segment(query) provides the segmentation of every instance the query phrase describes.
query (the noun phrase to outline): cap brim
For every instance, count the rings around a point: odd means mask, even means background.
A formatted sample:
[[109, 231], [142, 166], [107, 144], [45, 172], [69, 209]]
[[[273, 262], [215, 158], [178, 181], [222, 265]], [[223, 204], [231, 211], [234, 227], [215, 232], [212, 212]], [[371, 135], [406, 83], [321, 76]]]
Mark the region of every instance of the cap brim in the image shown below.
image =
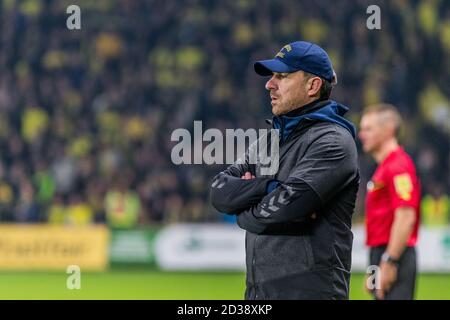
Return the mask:
[[290, 67], [289, 66], [278, 59], [269, 59], [271, 60], [266, 60], [258, 61], [254, 63], [254, 69], [257, 74], [263, 76], [271, 76], [274, 72], [285, 73], [289, 73], [295, 71]]

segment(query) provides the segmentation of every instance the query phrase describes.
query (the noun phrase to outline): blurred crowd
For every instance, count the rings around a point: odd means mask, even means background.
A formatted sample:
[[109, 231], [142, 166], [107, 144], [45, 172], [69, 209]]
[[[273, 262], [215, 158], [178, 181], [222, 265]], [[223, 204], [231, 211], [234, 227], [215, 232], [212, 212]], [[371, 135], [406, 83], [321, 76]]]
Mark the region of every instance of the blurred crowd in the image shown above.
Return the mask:
[[[347, 116], [357, 124], [364, 105], [382, 101], [395, 104], [404, 116], [405, 126], [401, 140], [416, 162], [423, 187], [422, 214], [427, 225], [449, 224], [450, 164], [450, 2], [443, 0], [414, 1], [406, 0], [375, 1], [381, 8], [382, 30], [368, 30], [366, 8], [374, 1], [292, 1], [288, 0], [184, 1], [85, 0], [81, 1], [20, 0], [3, 0], [0, 6], [0, 222], [43, 222], [78, 225], [105, 222], [116, 228], [131, 228], [142, 225], [189, 221], [216, 221], [223, 218], [209, 206], [208, 189], [212, 177], [225, 165], [174, 165], [171, 161], [171, 133], [178, 128], [193, 130], [193, 120], [203, 120], [203, 129], [266, 128], [265, 118], [271, 118], [269, 99], [264, 89], [265, 80], [253, 72], [252, 61], [272, 57], [284, 44], [297, 40], [313, 41], [324, 47], [331, 56], [339, 81], [331, 97], [352, 108]], [[375, 167], [374, 161], [362, 153], [360, 159], [362, 181], [354, 221], [363, 220], [365, 186]], [[81, 30], [68, 30], [66, 9], [72, 3], [81, 7]]]

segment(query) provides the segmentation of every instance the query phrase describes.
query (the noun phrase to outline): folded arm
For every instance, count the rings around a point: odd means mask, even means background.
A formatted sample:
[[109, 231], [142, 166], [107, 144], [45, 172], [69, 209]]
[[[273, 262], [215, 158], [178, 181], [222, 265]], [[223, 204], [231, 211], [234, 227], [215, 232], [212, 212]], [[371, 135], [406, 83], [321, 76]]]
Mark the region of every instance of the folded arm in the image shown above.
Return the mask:
[[[263, 197], [277, 185], [275, 180], [271, 178], [264, 178], [262, 177], [254, 178], [256, 169], [254, 164], [250, 163], [249, 156], [250, 148], [243, 157], [244, 161], [238, 161], [234, 164], [230, 166], [225, 170], [215, 176], [210, 188], [210, 199], [212, 206], [220, 212], [228, 214], [237, 214], [259, 203]], [[246, 174], [250, 176], [246, 179], [242, 179]]]
[[266, 196], [256, 205], [238, 214], [238, 225], [242, 228], [253, 233], [259, 234], [270, 232], [274, 229], [284, 225], [304, 223], [310, 220], [313, 214], [319, 214], [324, 205], [335, 195], [352, 181], [358, 178], [356, 155], [356, 149], [342, 142], [334, 135], [326, 135], [316, 140], [302, 158], [297, 163], [286, 181], [278, 186], [274, 191]]
[[256, 178], [248, 180], [233, 176], [222, 172], [215, 177], [211, 186], [211, 204], [220, 212], [231, 214], [237, 214], [259, 203], [261, 200], [267, 193], [268, 183], [273, 180], [269, 178]]
[[286, 230], [289, 224], [298, 225], [310, 220], [312, 215], [320, 210], [322, 203], [320, 198], [312, 188], [302, 180], [297, 180], [291, 179], [284, 183], [280, 184], [273, 192], [267, 195], [257, 204], [239, 214], [237, 220], [238, 224], [241, 228], [256, 234], [269, 233], [278, 230]]

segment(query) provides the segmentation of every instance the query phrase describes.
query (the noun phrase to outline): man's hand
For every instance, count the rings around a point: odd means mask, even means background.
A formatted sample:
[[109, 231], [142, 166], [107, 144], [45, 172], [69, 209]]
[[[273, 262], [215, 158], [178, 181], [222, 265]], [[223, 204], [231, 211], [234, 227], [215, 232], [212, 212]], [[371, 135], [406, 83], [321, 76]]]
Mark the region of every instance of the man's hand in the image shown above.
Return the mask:
[[256, 177], [249, 172], [245, 172], [245, 173], [241, 178], [241, 179], [250, 180], [256, 178]]
[[397, 279], [397, 273], [398, 271], [397, 266], [391, 263], [387, 262], [381, 262], [380, 266], [381, 288], [378, 290], [376, 290], [376, 295], [378, 299], [384, 299], [386, 293], [389, 292], [393, 285]]
[[372, 288], [371, 290], [368, 284], [369, 278], [372, 275], [366, 274], [365, 277], [365, 279], [363, 283], [364, 289], [368, 294], [373, 295], [374, 291]]

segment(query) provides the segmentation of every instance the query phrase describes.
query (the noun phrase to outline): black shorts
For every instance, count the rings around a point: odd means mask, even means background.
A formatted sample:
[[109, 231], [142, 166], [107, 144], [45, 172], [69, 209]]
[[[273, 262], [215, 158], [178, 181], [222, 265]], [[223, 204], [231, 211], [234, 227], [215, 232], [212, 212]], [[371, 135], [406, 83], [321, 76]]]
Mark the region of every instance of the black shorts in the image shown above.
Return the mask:
[[[416, 283], [416, 273], [417, 269], [416, 262], [416, 251], [414, 247], [407, 247], [403, 253], [399, 261], [397, 280], [393, 285], [390, 290], [385, 296], [385, 300], [410, 300], [414, 299]], [[370, 247], [370, 265], [380, 265], [381, 257], [386, 250], [386, 246]]]

